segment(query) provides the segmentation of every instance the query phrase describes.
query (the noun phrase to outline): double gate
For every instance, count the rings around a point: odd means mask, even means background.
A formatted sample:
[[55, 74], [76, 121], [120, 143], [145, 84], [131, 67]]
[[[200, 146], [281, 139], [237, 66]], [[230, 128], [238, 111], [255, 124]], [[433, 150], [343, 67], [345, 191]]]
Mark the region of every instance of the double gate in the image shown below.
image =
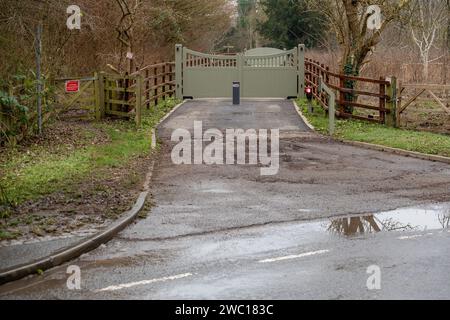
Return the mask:
[[232, 94], [232, 83], [237, 80], [241, 84], [241, 96], [249, 98], [256, 97], [285, 98], [302, 96], [304, 91], [304, 54], [305, 50], [303, 44], [289, 51], [271, 50], [272, 53], [266, 54], [257, 52], [233, 55], [214, 55], [197, 52], [184, 47], [180, 45], [176, 45], [175, 77], [176, 81], [176, 95], [178, 99], [189, 98], [229, 98]]

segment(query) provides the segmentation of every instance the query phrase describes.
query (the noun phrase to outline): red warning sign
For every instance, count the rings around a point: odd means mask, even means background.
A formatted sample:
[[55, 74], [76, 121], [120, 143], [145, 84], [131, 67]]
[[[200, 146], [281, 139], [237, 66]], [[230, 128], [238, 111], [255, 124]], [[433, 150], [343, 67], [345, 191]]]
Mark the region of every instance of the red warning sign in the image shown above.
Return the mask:
[[65, 91], [68, 93], [79, 92], [80, 86], [80, 81], [78, 80], [70, 80], [65, 82]]

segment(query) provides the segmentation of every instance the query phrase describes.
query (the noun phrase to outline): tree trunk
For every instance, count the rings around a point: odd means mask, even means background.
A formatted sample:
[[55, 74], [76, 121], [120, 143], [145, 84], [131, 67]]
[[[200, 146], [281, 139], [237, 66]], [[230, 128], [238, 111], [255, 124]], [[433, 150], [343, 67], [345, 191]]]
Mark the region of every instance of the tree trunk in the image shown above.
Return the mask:
[[450, 63], [449, 59], [450, 45], [450, 0], [447, 0], [447, 28], [443, 48], [443, 53], [444, 57], [443, 64], [444, 64], [442, 69], [443, 75], [442, 79], [443, 83], [443, 84], [447, 84], [448, 70], [448, 64]]
[[[343, 56], [342, 61], [341, 71], [344, 75], [351, 76], [359, 76], [361, 67], [364, 60], [369, 51], [363, 52], [364, 48], [359, 50], [353, 50]], [[356, 89], [356, 81], [352, 80], [344, 80], [344, 88], [351, 89]], [[354, 94], [350, 93], [345, 93], [344, 96], [345, 101], [353, 102], [357, 102], [358, 97]], [[343, 104], [343, 108], [345, 113], [352, 114], [354, 109], [353, 106]]]
[[423, 63], [423, 81], [427, 83], [429, 79], [429, 59], [426, 57], [425, 56]]
[[[411, 0], [403, 0], [395, 5], [384, 4], [381, 9], [384, 12], [389, 10], [383, 10], [389, 8], [390, 14], [384, 17], [384, 21], [378, 29], [372, 31], [367, 29], [367, 22], [371, 15], [370, 13], [365, 13], [366, 6], [367, 2], [360, 0], [340, 0], [339, 2], [342, 7], [345, 14], [345, 18], [339, 17], [335, 17], [337, 21], [343, 22], [335, 26], [339, 31], [338, 36], [344, 50], [341, 62], [341, 72], [346, 75], [353, 76], [359, 76], [361, 68], [367, 56], [372, 50], [381, 40], [381, 35], [390, 22], [398, 18], [400, 12], [409, 4]], [[345, 101], [353, 102], [357, 101], [357, 95], [345, 93]], [[344, 88], [354, 89], [356, 84], [355, 81], [347, 80], [344, 84]], [[353, 113], [353, 107], [344, 105], [343, 108], [347, 113]]]

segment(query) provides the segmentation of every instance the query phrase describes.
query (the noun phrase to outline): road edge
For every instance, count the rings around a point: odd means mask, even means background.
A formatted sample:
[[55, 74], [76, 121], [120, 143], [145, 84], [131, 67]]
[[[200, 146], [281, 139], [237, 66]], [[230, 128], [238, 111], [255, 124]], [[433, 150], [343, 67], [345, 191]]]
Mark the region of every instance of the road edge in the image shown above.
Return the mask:
[[332, 138], [335, 140], [346, 144], [363, 148], [377, 151], [381, 151], [393, 154], [425, 160], [436, 162], [440, 162], [450, 164], [450, 158], [448, 157], [436, 155], [422, 153], [413, 151], [406, 150], [375, 144], [364, 142], [347, 140]]
[[[147, 174], [142, 188], [143, 190], [139, 195], [133, 206], [130, 210], [123, 213], [124, 217], [113, 222], [110, 226], [94, 235], [75, 244], [59, 250], [52, 254], [39, 259], [36, 259], [31, 262], [18, 265], [8, 268], [4, 271], [0, 272], [0, 285], [23, 278], [29, 275], [52, 268], [79, 257], [79, 256], [95, 249], [101, 245], [106, 243], [133, 222], [144, 206], [149, 192], [151, 179], [152, 179], [155, 160], [152, 160], [149, 170]], [[156, 149], [156, 134], [155, 129], [187, 101], [185, 100], [176, 106], [158, 122], [152, 130], [151, 140], [151, 150]]]
[[121, 231], [132, 222], [139, 213], [143, 207], [149, 191], [143, 191], [139, 196], [132, 209], [126, 212], [127, 215], [112, 224], [106, 229], [89, 238], [78, 243], [65, 248], [50, 255], [32, 262], [10, 268], [5, 271], [0, 273], [0, 285], [20, 279], [29, 275], [55, 267], [95, 249], [96, 248], [112, 239], [115, 235]]
[[296, 100], [292, 100], [295, 109], [297, 113], [309, 129], [316, 132], [317, 133], [315, 130], [315, 128], [308, 120], [303, 114], [300, 109], [300, 108], [297, 103]]
[[333, 139], [335, 141], [349, 145], [371, 150], [380, 151], [388, 153], [402, 156], [416, 158], [436, 162], [440, 162], [450, 164], [450, 157], [428, 154], [412, 151], [381, 145], [358, 141], [354, 141], [336, 138], [330, 136], [324, 135], [316, 131], [314, 127], [303, 114], [295, 100], [293, 102], [295, 109], [301, 118], [309, 128], [319, 135]]
[[188, 101], [190, 100], [186, 99], [184, 100], [173, 108], [172, 108], [170, 112], [169, 112], [155, 125], [154, 129], [157, 129], [158, 125], [159, 126], [167, 119], [178, 109], [182, 106]]

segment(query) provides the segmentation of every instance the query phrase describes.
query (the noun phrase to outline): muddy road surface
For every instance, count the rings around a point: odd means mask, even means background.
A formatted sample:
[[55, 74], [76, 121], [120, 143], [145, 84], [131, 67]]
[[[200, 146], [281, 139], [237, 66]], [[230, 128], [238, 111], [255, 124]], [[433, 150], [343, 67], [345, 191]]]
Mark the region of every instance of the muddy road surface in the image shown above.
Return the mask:
[[[38, 298], [139, 299], [207, 298], [290, 299], [304, 298], [347, 299], [450, 298], [450, 203], [450, 165], [389, 154], [341, 144], [311, 132], [299, 117], [291, 101], [279, 100], [244, 101], [238, 107], [225, 100], [199, 100], [187, 102], [170, 116], [158, 129], [162, 150], [154, 172], [152, 187], [152, 199], [154, 206], [147, 216], [130, 226], [109, 243], [71, 262], [48, 271], [43, 276], [34, 276], [1, 286], [0, 295], [2, 299]], [[174, 130], [185, 128], [195, 141], [194, 121], [202, 121], [202, 130], [214, 129], [225, 134], [227, 129], [279, 129], [279, 168], [275, 175], [261, 175], [262, 164], [173, 164], [172, 150], [177, 143], [170, 140]], [[78, 265], [81, 271], [81, 290], [68, 290], [66, 269], [70, 265]], [[379, 282], [368, 277], [380, 273]]]

